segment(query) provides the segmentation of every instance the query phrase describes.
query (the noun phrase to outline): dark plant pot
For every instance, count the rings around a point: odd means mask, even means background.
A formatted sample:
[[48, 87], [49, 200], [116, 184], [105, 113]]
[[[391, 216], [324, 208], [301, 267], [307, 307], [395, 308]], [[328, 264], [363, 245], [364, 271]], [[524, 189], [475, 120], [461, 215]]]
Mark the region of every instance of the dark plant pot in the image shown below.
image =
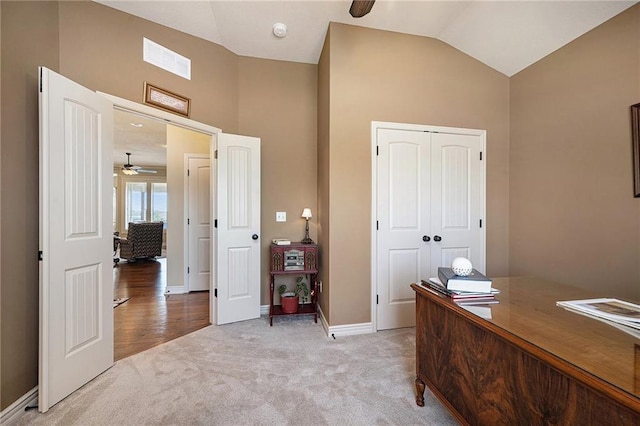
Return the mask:
[[293, 314], [298, 312], [299, 297], [298, 296], [285, 296], [281, 298], [282, 312], [286, 314]]

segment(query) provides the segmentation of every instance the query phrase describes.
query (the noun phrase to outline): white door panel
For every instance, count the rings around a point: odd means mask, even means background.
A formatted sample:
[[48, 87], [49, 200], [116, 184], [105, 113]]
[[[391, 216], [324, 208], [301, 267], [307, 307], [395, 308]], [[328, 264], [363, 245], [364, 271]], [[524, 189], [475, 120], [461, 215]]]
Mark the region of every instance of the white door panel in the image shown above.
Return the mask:
[[422, 236], [429, 233], [430, 178], [429, 167], [423, 167], [431, 161], [427, 133], [381, 129], [378, 132], [378, 203], [378, 245], [377, 250], [378, 304], [377, 323], [378, 329], [384, 329], [411, 326], [415, 324], [415, 314], [413, 310], [415, 298], [409, 284], [419, 279], [430, 271], [430, 258], [426, 243], [422, 241]]
[[218, 142], [218, 203], [217, 294], [217, 323], [222, 324], [256, 318], [260, 316], [260, 169], [260, 139], [251, 137], [226, 134], [220, 134]]
[[188, 236], [189, 240], [188, 247], [188, 291], [200, 291], [209, 290], [211, 269], [210, 236], [211, 209], [210, 194], [210, 176], [211, 170], [209, 157], [196, 158], [191, 156], [188, 160], [188, 227], [189, 231]]
[[40, 247], [43, 254], [40, 266], [40, 348], [39, 371], [39, 410], [44, 413], [52, 406], [111, 366], [113, 361], [112, 202], [112, 146], [113, 104], [101, 96], [45, 68], [41, 68], [40, 117]]
[[483, 212], [483, 183], [480, 156], [482, 145], [478, 136], [440, 133], [434, 133], [431, 138], [432, 154], [432, 189], [431, 194], [433, 206], [431, 221], [432, 233], [441, 237], [441, 242], [433, 241], [431, 245], [432, 255], [432, 263], [439, 266], [448, 266], [455, 257], [463, 256], [470, 259], [475, 268], [484, 273], [484, 249], [480, 224]]
[[411, 283], [437, 276], [437, 267], [450, 264], [454, 257], [468, 257], [478, 269], [484, 272], [484, 235], [478, 224], [484, 213], [484, 170], [481, 166], [479, 156], [484, 144], [481, 136], [430, 131], [378, 128], [376, 134], [377, 139], [376, 180], [376, 214], [377, 222], [375, 256], [377, 302], [376, 325], [377, 330], [415, 325], [415, 295], [410, 287]]

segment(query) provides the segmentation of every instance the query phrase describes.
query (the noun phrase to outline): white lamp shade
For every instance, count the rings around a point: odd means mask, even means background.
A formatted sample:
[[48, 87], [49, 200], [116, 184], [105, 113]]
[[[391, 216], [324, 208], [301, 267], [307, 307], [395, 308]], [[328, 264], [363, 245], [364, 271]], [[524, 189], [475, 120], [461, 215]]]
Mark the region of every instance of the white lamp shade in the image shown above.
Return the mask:
[[306, 219], [310, 219], [312, 217], [312, 213], [310, 208], [304, 208], [301, 217], [302, 217]]

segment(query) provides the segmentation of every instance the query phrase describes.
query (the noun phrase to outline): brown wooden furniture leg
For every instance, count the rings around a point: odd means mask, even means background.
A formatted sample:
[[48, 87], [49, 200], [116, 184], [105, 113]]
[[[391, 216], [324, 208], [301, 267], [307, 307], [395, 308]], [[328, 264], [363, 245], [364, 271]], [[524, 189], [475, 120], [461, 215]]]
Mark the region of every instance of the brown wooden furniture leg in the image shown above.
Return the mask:
[[418, 406], [423, 407], [424, 405], [424, 398], [425, 384], [421, 379], [417, 378], [416, 378], [415, 382], [416, 392], [417, 392], [416, 397], [416, 402]]

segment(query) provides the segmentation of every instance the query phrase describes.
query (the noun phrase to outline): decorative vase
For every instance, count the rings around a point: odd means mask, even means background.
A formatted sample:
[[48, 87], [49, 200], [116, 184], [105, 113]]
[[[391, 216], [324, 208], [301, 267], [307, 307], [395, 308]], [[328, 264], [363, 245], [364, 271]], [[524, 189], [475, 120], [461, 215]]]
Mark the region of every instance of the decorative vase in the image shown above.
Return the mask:
[[299, 301], [299, 296], [282, 296], [281, 298], [282, 312], [286, 314], [292, 314], [297, 313], [298, 309]]

